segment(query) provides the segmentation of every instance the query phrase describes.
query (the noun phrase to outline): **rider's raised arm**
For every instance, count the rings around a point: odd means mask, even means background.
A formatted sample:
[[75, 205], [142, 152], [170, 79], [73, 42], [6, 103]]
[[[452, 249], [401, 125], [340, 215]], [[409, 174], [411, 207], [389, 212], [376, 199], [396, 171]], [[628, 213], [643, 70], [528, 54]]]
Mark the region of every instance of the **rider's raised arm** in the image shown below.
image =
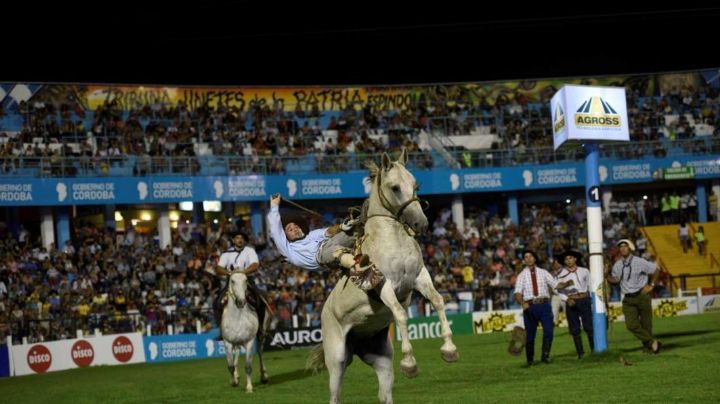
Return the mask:
[[290, 250], [290, 243], [287, 238], [282, 224], [278, 205], [272, 205], [267, 215], [267, 224], [270, 232], [270, 236], [281, 255], [288, 258]]

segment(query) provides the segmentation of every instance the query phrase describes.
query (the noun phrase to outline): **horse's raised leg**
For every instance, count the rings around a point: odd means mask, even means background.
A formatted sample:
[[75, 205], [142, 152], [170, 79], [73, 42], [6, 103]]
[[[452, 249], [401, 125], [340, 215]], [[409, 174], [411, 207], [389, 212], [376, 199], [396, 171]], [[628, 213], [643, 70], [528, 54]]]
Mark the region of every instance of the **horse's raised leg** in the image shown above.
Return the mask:
[[238, 380], [236, 364], [237, 366], [237, 356], [233, 353], [235, 349], [234, 345], [225, 340], [224, 343], [225, 350], [228, 367], [228, 370], [231, 375], [231, 384], [233, 387], [237, 387], [239, 383]]
[[340, 398], [343, 378], [345, 370], [352, 360], [352, 354], [348, 352], [346, 344], [346, 335], [338, 321], [328, 310], [324, 309], [321, 316], [323, 337], [323, 348], [325, 360], [325, 364], [328, 370], [329, 376], [330, 404], [336, 404], [340, 403]]
[[380, 293], [381, 301], [391, 310], [396, 321], [399, 334], [401, 338], [401, 347], [403, 354], [403, 358], [400, 363], [401, 365], [401, 370], [406, 377], [411, 378], [417, 376], [418, 371], [416, 361], [412, 352], [412, 346], [408, 337], [407, 320], [407, 315], [405, 310], [399, 302], [395, 294], [392, 283], [389, 279], [386, 279]]
[[253, 354], [253, 350], [255, 339], [251, 338], [245, 345], [245, 351], [246, 349], [245, 358], [245, 363], [246, 385], [246, 393], [253, 393], [252, 378], [252, 368]]
[[375, 370], [379, 384], [378, 397], [381, 404], [393, 404], [392, 391], [394, 382], [393, 363], [393, 348], [392, 343], [388, 336], [388, 327], [376, 334], [371, 340], [358, 345], [356, 352], [361, 359]]
[[456, 347], [452, 341], [452, 333], [446, 315], [444, 305], [444, 300], [434, 287], [431, 278], [427, 269], [423, 267], [415, 281], [415, 289], [421, 293], [424, 297], [430, 301], [438, 315], [441, 325], [444, 342], [441, 348], [441, 355], [444, 360], [448, 362], [454, 362], [458, 360], [458, 353]]

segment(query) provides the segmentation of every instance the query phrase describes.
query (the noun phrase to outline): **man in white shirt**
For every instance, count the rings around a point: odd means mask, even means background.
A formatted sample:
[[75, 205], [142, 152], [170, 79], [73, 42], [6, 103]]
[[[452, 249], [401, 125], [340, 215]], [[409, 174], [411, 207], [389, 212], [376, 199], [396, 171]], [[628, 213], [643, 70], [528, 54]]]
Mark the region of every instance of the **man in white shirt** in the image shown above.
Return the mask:
[[280, 216], [279, 209], [281, 198], [279, 194], [271, 196], [270, 205], [270, 210], [267, 216], [268, 230], [277, 250], [292, 264], [307, 270], [316, 271], [323, 267], [334, 268], [342, 267], [350, 270], [350, 280], [363, 290], [369, 290], [375, 287], [383, 279], [381, 274], [369, 260], [368, 255], [364, 254], [356, 256], [352, 254], [356, 239], [354, 235], [348, 234], [358, 222], [358, 220], [347, 220], [342, 224], [310, 231], [306, 221], [300, 216], [288, 216], [283, 220]]
[[573, 285], [558, 291], [561, 300], [566, 303], [566, 314], [570, 335], [572, 336], [578, 357], [578, 359], [582, 359], [584, 355], [584, 349], [580, 333], [581, 329], [581, 324], [588, 337], [591, 351], [594, 350], [593, 330], [591, 301], [589, 297], [589, 289], [590, 273], [588, 269], [577, 265], [581, 261], [582, 255], [576, 251], [569, 250], [562, 253], [557, 259], [565, 265], [557, 274], [556, 280], [560, 282], [571, 280], [573, 281]]
[[526, 357], [528, 366], [532, 366], [534, 362], [534, 342], [538, 325], [541, 322], [543, 329], [543, 339], [541, 359], [543, 363], [550, 363], [549, 357], [553, 339], [554, 324], [552, 311], [550, 303], [550, 292], [548, 286], [554, 290], [571, 285], [572, 281], [558, 283], [547, 270], [535, 266], [539, 259], [534, 251], [526, 250], [523, 254], [523, 260], [526, 266], [517, 277], [514, 296], [523, 309], [523, 316], [526, 333]]

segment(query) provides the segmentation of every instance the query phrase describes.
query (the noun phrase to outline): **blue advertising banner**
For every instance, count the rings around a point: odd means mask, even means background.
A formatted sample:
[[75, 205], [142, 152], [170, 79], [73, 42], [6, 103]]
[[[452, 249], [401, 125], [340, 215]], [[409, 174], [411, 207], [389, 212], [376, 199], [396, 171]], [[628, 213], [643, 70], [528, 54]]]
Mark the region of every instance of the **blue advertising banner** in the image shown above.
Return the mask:
[[[198, 334], [185, 334], [143, 337], [143, 343], [145, 352], [146, 362], [159, 362], [226, 357], [223, 341], [216, 341], [217, 332], [214, 333]], [[240, 350], [244, 353], [244, 348]]]
[[[0, 206], [44, 206], [161, 203], [184, 201], [265, 201], [274, 193], [278, 192], [289, 199], [306, 199], [361, 198], [367, 197], [371, 185], [366, 171], [336, 174], [271, 175], [184, 177], [116, 177], [90, 178], [57, 178], [41, 179], [9, 178], [0, 180]], [[585, 166], [580, 162], [550, 165], [491, 168], [418, 170], [412, 171], [421, 185], [419, 195], [479, 192], [497, 192], [547, 189], [584, 186]], [[607, 185], [650, 182], [660, 179], [663, 168], [694, 167], [695, 179], [720, 178], [720, 156], [686, 156], [662, 159], [636, 160], [601, 160], [599, 164], [600, 184]]]

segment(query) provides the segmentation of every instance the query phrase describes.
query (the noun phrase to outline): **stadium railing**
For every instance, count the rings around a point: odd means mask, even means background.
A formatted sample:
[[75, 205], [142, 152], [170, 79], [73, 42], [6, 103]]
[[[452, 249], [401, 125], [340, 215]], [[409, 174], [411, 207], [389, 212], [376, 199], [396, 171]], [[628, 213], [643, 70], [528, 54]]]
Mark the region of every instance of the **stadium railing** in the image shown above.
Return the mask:
[[[60, 157], [56, 156], [42, 157], [0, 155], [0, 176], [27, 177], [125, 176], [164, 175], [197, 175], [201, 176], [257, 174], [269, 174], [364, 171], [364, 162], [369, 159], [379, 161], [381, 153], [320, 153], [281, 157], [269, 156], [208, 155], [192, 156], [156, 156], [127, 154], [119, 156], [91, 157], [87, 156]], [[527, 164], [538, 165], [580, 161], [584, 158], [581, 151], [573, 150], [555, 152], [551, 146], [534, 148], [516, 149], [450, 151], [455, 161], [470, 162], [462, 167], [508, 167]], [[601, 158], [616, 159], [638, 159], [690, 155], [720, 154], [720, 138], [706, 138], [679, 139], [670, 143], [664, 140], [601, 145], [600, 150]], [[450, 168], [447, 161], [434, 152], [425, 151], [409, 153], [409, 167], [417, 169]]]

